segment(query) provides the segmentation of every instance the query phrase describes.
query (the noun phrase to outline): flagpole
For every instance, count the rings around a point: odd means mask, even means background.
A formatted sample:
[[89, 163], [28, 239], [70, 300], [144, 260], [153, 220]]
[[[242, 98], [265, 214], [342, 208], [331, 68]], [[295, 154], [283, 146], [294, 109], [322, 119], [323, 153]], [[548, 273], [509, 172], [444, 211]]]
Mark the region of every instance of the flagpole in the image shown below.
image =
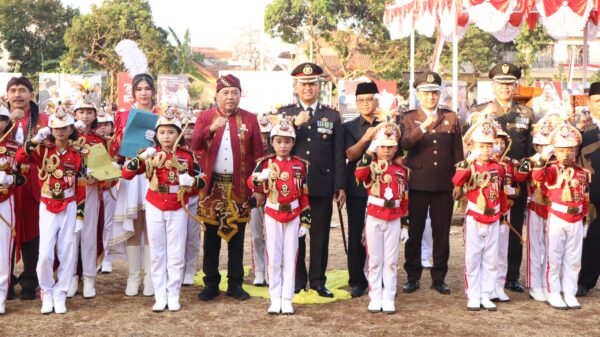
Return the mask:
[[415, 109], [415, 92], [413, 86], [415, 78], [415, 30], [413, 26], [410, 37], [410, 67], [409, 90], [409, 109]]
[[452, 44], [453, 74], [452, 75], [452, 110], [458, 113], [458, 44], [457, 27], [458, 23], [457, 18], [457, 0], [453, 0], [451, 14], [454, 22], [452, 36], [453, 39]]

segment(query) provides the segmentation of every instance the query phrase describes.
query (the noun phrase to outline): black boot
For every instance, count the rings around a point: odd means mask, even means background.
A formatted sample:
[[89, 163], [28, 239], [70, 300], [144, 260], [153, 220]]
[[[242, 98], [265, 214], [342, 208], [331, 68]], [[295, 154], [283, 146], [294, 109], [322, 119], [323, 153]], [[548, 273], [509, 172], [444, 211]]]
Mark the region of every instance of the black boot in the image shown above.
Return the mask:
[[244, 290], [243, 291], [242, 285], [229, 285], [229, 286], [226, 292], [226, 296], [232, 297], [239, 300], [246, 300], [250, 298], [249, 294]]
[[206, 285], [204, 289], [198, 294], [198, 299], [202, 301], [209, 301], [220, 295], [220, 291], [217, 285]]

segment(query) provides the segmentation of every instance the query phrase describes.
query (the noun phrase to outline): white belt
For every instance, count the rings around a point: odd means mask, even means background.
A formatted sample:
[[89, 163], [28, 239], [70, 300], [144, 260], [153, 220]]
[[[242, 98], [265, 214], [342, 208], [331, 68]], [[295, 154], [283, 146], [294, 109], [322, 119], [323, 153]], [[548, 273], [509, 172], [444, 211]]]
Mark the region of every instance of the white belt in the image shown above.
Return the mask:
[[550, 207], [553, 210], [563, 213], [567, 214], [576, 215], [581, 213], [583, 208], [582, 206], [569, 206], [561, 204], [555, 203], [553, 202]]
[[480, 210], [476, 204], [470, 201], [468, 201], [467, 208], [467, 210], [470, 210], [476, 213], [489, 216], [497, 214], [500, 210], [500, 205], [496, 205], [494, 208], [490, 208], [486, 207], [484, 210]]
[[[63, 199], [66, 199], [74, 196], [73, 188], [70, 188], [66, 190], [63, 190]], [[44, 193], [42, 193], [41, 196], [42, 196], [49, 199], [54, 199], [56, 198], [51, 195], [48, 195]]]
[[396, 208], [400, 207], [400, 200], [389, 200], [369, 195], [368, 200], [368, 204], [372, 204], [376, 206], [388, 208]]
[[270, 208], [276, 211], [285, 212], [290, 212], [298, 208], [299, 204], [298, 200], [295, 200], [290, 203], [285, 204], [283, 203], [272, 203], [268, 201], [266, 203], [266, 207]]

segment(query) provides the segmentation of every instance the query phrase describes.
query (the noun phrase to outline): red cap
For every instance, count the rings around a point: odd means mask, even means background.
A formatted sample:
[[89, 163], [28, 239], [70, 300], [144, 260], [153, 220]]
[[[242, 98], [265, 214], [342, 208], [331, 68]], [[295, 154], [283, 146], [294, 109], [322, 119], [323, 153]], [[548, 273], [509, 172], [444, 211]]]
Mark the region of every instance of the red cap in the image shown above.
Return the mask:
[[230, 74], [223, 76], [221, 76], [217, 81], [217, 91], [218, 93], [221, 89], [229, 87], [233, 87], [238, 88], [241, 92], [241, 85], [240, 80], [236, 77]]

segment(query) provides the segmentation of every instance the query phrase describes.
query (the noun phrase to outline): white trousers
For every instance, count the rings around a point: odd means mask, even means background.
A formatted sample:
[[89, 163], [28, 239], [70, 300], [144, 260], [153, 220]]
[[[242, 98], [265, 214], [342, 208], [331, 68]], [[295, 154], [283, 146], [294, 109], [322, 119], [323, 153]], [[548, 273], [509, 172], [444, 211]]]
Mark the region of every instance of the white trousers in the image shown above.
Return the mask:
[[583, 225], [582, 221], [571, 223], [564, 220], [552, 214], [549, 214], [547, 228], [548, 226], [547, 239], [547, 261], [546, 265], [547, 285], [547, 292], [550, 294], [556, 294], [562, 292], [566, 295], [575, 295], [577, 291], [577, 285], [578, 275], [581, 268], [581, 262], [583, 238]]
[[367, 215], [365, 223], [365, 233], [368, 271], [367, 272], [367, 278], [369, 285], [369, 296], [371, 301], [389, 301], [393, 302], [396, 294], [399, 247], [399, 242], [401, 230], [400, 219], [389, 221]]
[[146, 205], [146, 221], [150, 248], [151, 264], [151, 275], [156, 299], [166, 299], [167, 297], [178, 297], [183, 280], [183, 276], [185, 265], [185, 247], [187, 232], [187, 215], [183, 209], [172, 211], [163, 211], [148, 202]]
[[110, 249], [109, 247], [109, 243], [113, 235], [113, 231], [114, 217], [116, 205], [117, 189], [116, 185], [110, 188], [110, 190], [105, 190], [102, 192], [103, 196], [104, 216], [104, 224], [102, 238], [104, 261], [112, 261], [109, 253]]
[[[10, 268], [11, 264], [11, 260], [12, 246], [14, 243], [11, 230], [3, 220], [0, 220], [0, 303], [4, 303], [6, 299], [9, 285], [11, 272]], [[11, 226], [15, 226], [14, 204], [14, 200], [12, 196], [0, 204], [0, 214]]]
[[264, 207], [257, 207], [251, 209], [250, 227], [251, 235], [251, 244], [253, 263], [253, 268], [254, 272], [265, 272], [265, 231], [263, 222], [264, 218]]
[[422, 238], [421, 249], [421, 261], [425, 261], [429, 260], [432, 256], [432, 252], [433, 242], [432, 233], [431, 220], [430, 215], [428, 210], [428, 213]]
[[[44, 202], [40, 203], [39, 216], [41, 220], [40, 223], [39, 256], [36, 270], [40, 286], [42, 299], [45, 294], [51, 294], [54, 299], [62, 300], [66, 299], [66, 294], [75, 271], [77, 258], [77, 236], [74, 232], [75, 228], [77, 207], [75, 202], [73, 201], [68, 204], [65, 210], [57, 214], [48, 211]], [[53, 268], [55, 253], [56, 246], [56, 254], [60, 263], [57, 273], [57, 279], [55, 283]]]
[[484, 298], [489, 299], [495, 288], [497, 277], [497, 269], [499, 226], [499, 221], [489, 224], [477, 222], [472, 216], [466, 215], [464, 226], [465, 256], [465, 289], [468, 299], [472, 300]]
[[[195, 275], [197, 271], [197, 263], [201, 246], [201, 225], [193, 218], [188, 216], [187, 225], [187, 233], [185, 255], [185, 268], [184, 275]], [[197, 214], [198, 204], [198, 194], [190, 197], [188, 204], [188, 208], [192, 214]]]
[[266, 214], [264, 218], [265, 235], [267, 255], [269, 286], [270, 299], [292, 300], [294, 295], [294, 291], [296, 264], [299, 242], [298, 237], [300, 222], [299, 216], [287, 223], [282, 223], [272, 218]]
[[545, 279], [545, 275], [544, 268], [546, 261], [545, 233], [546, 229], [546, 219], [542, 218], [535, 212], [528, 209], [526, 217], [527, 234], [526, 269], [526, 287], [531, 288], [540, 288], [544, 287]]
[[499, 224], [498, 245], [497, 269], [496, 288], [504, 288], [506, 281], [506, 276], [508, 268], [508, 250], [510, 229], [507, 224]]
[[82, 275], [94, 277], [96, 276], [97, 263], [97, 235], [100, 204], [99, 196], [97, 187], [94, 185], [86, 186], [86, 196], [84, 212], [84, 225], [81, 231], [77, 235], [77, 246], [80, 246], [82, 267]]

